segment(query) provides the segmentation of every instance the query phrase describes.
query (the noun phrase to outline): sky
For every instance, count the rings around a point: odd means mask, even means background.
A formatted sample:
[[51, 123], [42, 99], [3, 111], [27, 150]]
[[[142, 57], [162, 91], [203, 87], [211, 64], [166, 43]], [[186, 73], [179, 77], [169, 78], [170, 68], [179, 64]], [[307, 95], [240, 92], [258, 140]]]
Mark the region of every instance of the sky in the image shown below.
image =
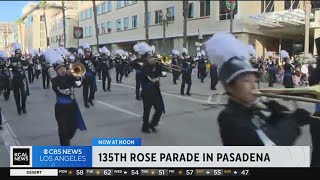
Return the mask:
[[14, 22], [18, 20], [18, 19], [22, 17], [22, 10], [25, 5], [31, 1], [0, 1], [0, 22]]

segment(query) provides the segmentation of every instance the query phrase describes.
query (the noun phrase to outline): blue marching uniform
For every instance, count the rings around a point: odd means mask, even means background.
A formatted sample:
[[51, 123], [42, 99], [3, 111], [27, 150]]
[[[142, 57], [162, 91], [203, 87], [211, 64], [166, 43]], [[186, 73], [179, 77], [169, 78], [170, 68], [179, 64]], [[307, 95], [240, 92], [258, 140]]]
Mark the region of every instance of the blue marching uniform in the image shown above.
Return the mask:
[[85, 130], [87, 129], [83, 119], [77, 103], [75, 99], [74, 87], [80, 87], [81, 85], [77, 86], [76, 83], [77, 79], [72, 76], [68, 75], [63, 77], [59, 76], [52, 79], [52, 88], [56, 94], [55, 115], [58, 124], [58, 128], [60, 143], [60, 145], [65, 146], [70, 146], [70, 141], [75, 135], [77, 129], [81, 130]]

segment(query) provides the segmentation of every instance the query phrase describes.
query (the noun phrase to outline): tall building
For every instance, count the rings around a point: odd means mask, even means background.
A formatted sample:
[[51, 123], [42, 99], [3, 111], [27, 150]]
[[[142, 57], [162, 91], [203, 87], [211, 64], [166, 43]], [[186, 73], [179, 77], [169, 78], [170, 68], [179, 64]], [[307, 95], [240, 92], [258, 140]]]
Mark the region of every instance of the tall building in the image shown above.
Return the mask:
[[[201, 43], [205, 41], [215, 33], [220, 31], [229, 32], [232, 28], [232, 33], [236, 35], [238, 39], [247, 44], [252, 44], [256, 48], [258, 56], [265, 55], [267, 51], [278, 51], [285, 48], [291, 54], [302, 52], [304, 46], [305, 18], [305, 1], [294, 0], [290, 1], [276, 1], [272, 0], [250, 1], [236, 1], [234, 10], [231, 12], [232, 7], [229, 0], [212, 1], [206, 0], [199, 0], [195, 1], [189, 1], [187, 15], [187, 47], [190, 54], [195, 54]], [[132, 51], [132, 45], [139, 41], [143, 41], [146, 39], [145, 30], [145, 1], [134, 1], [121, 0], [117, 1], [96, 1], [97, 7], [98, 34], [100, 46], [106, 46], [112, 50], [120, 48], [127, 50]], [[183, 9], [183, 1], [148, 1], [148, 23], [150, 44], [155, 45], [157, 52], [164, 53], [171, 53], [171, 49], [174, 48], [181, 50], [183, 45], [183, 26], [184, 22]], [[93, 14], [92, 1], [79, 1], [79, 13], [80, 25], [84, 30], [84, 38], [80, 40], [80, 44], [86, 42], [93, 46], [96, 46], [96, 40]], [[312, 7], [312, 12], [310, 18], [310, 49], [312, 53], [314, 46], [313, 40], [320, 35], [319, 22], [319, 5], [318, 1], [311, 1]]]
[[9, 52], [11, 45], [14, 41], [14, 29], [15, 23], [7, 22], [0, 22], [0, 50], [4, 50], [8, 52]]
[[[23, 16], [22, 18], [24, 27], [20, 29], [21, 31], [20, 33], [24, 36], [22, 44], [24, 51], [26, 52], [30, 49], [38, 49], [42, 50], [47, 48], [46, 34], [44, 16], [44, 11], [41, 9], [39, 9], [39, 4], [33, 2], [29, 2], [23, 10]], [[49, 10], [45, 10], [47, 14]]]
[[[62, 2], [63, 1], [50, 1], [50, 5], [51, 3], [60, 8], [54, 8], [53, 7], [52, 12], [48, 18], [48, 27], [50, 43], [50, 47], [56, 48], [57, 47], [63, 47], [64, 45], [64, 38], [63, 23]], [[78, 3], [73, 1], [64, 1], [65, 11], [65, 18], [66, 18], [65, 22], [66, 30], [66, 48], [78, 48], [78, 39], [75, 39], [73, 35], [74, 27], [78, 27]]]

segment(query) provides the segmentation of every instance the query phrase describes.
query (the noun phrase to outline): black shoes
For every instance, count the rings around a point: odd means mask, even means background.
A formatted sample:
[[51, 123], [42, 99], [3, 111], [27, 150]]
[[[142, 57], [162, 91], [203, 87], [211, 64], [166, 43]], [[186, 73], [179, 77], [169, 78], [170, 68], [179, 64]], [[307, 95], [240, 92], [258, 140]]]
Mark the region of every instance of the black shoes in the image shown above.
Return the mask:
[[25, 108], [21, 111], [25, 114], [27, 113], [27, 112]]
[[91, 106], [95, 106], [94, 105], [93, 101], [88, 101]]
[[142, 132], [148, 134], [152, 133], [151, 132], [150, 129], [146, 129], [142, 128]]
[[84, 104], [86, 108], [90, 108], [89, 104], [87, 103]]

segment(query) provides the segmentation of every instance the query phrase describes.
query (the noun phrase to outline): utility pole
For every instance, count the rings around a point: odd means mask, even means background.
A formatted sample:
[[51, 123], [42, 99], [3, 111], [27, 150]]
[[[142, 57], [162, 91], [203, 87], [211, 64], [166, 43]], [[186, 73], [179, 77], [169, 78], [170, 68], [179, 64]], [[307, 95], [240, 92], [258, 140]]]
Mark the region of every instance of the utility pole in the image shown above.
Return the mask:
[[145, 24], [145, 33], [146, 43], [149, 44], [149, 24], [148, 20], [149, 16], [148, 7], [148, 1], [146, 0], [144, 0], [145, 10], [145, 14], [144, 18]]
[[231, 6], [230, 11], [230, 33], [233, 33], [233, 23], [234, 9], [236, 5], [236, 4], [235, 0], [229, 0], [231, 1], [227, 1], [229, 2]]
[[163, 28], [163, 34], [162, 49], [163, 53], [165, 53], [165, 48], [166, 50], [165, 46], [166, 48], [165, 40], [166, 42], [166, 26], [168, 26], [168, 23], [167, 14], [165, 16], [164, 15], [162, 20]]
[[184, 18], [183, 23], [183, 48], [188, 48], [186, 47], [187, 41], [187, 26], [188, 10], [188, 4], [189, 4], [187, 0], [184, 0], [183, 3], [183, 14]]
[[64, 41], [64, 48], [66, 48], [66, 37], [67, 39], [66, 34], [66, 24], [65, 20], [66, 22], [65, 13], [65, 3], [66, 2], [62, 1], [62, 6], [63, 20], [63, 33], [64, 39], [63, 37]]
[[304, 1], [305, 9], [305, 33], [304, 50], [304, 55], [306, 56], [309, 52], [309, 40], [310, 24], [310, 19], [311, 5], [309, 0], [305, 0], [307, 1]]

